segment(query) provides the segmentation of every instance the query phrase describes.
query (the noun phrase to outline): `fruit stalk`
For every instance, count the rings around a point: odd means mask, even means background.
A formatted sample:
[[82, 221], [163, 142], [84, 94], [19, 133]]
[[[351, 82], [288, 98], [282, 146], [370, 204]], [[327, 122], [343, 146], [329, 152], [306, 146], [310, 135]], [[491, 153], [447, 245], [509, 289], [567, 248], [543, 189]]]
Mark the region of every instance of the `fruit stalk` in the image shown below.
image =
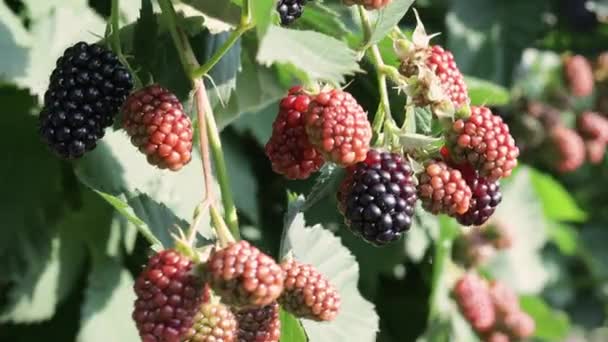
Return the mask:
[[372, 124], [372, 128], [375, 135], [375, 140], [377, 140], [381, 131], [384, 126], [384, 122], [387, 117], [392, 118], [389, 96], [388, 95], [387, 79], [386, 75], [382, 70], [385, 66], [384, 62], [380, 53], [378, 46], [375, 43], [368, 47], [368, 43], [371, 37], [372, 29], [368, 14], [363, 6], [358, 6], [361, 21], [363, 29], [365, 45], [364, 46], [364, 50], [371, 49], [371, 60], [376, 69], [378, 86], [380, 95], [380, 100], [379, 109], [375, 116]]
[[[191, 77], [194, 86], [199, 85], [197, 89], [202, 96], [202, 101], [207, 129], [207, 136], [212, 155], [215, 163], [217, 180], [220, 186], [221, 195], [224, 209], [224, 218], [234, 237], [238, 240], [240, 236], [238, 225], [238, 217], [232, 194], [219, 134], [213, 111], [206, 94], [206, 90], [203, 82], [197, 78]], [[167, 22], [174, 43], [184, 70], [187, 75], [193, 75], [192, 70], [198, 69], [200, 65], [195, 56], [187, 36], [178, 29], [176, 21], [176, 14], [170, 0], [159, 0], [159, 4], [162, 10], [163, 16]], [[245, 1], [244, 6], [249, 8], [249, 1]], [[199, 123], [199, 131], [204, 126]], [[249, 14], [244, 13], [248, 18]], [[225, 52], [229, 49], [224, 49], [224, 54]], [[220, 59], [224, 55], [219, 55]]]

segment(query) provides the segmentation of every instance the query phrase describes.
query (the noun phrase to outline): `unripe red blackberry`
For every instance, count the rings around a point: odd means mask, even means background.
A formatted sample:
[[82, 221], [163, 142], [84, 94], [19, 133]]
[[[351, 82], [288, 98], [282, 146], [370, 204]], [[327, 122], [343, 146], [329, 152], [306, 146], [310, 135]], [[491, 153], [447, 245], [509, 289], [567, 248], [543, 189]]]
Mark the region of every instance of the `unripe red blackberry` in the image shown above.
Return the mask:
[[489, 292], [495, 309], [497, 313], [502, 316], [508, 315], [509, 313], [519, 311], [519, 300], [516, 294], [512, 289], [502, 282], [497, 280], [493, 280], [489, 285]]
[[193, 319], [194, 323], [183, 342], [232, 342], [237, 340], [237, 321], [235, 315], [228, 306], [220, 303], [203, 303]]
[[483, 279], [473, 273], [466, 273], [463, 277], [458, 280], [453, 290], [453, 295], [463, 315], [471, 325], [476, 332], [482, 334], [491, 330], [496, 322], [496, 315], [489, 292], [487, 285]]
[[[464, 78], [457, 65], [451, 52], [438, 45], [431, 46], [422, 46], [408, 56], [404, 56], [400, 68], [400, 73], [407, 77], [411, 77], [420, 74], [419, 67], [422, 64], [429, 68], [438, 79], [440, 85], [443, 91], [452, 103], [455, 109], [458, 109], [469, 105], [470, 101], [466, 84]], [[428, 100], [426, 96], [422, 95], [420, 105], [427, 105], [432, 103], [432, 100]]]
[[577, 132], [569, 128], [560, 125], [552, 129], [550, 133], [550, 138], [552, 145], [555, 150], [557, 159], [555, 162], [555, 166], [558, 171], [563, 173], [572, 172], [582, 166], [585, 160], [585, 154], [586, 154], [584, 141]]
[[303, 179], [307, 178], [314, 172], [318, 171], [324, 165], [324, 159], [321, 153], [316, 150], [309, 140], [304, 123], [304, 114], [308, 109], [311, 99], [309, 95], [303, 92], [301, 87], [293, 87], [288, 94], [280, 103], [280, 108], [279, 113], [273, 124], [273, 128], [272, 135], [265, 148], [266, 154], [271, 161], [273, 170], [277, 173], [281, 174], [290, 179]]
[[459, 214], [463, 214], [469, 210], [472, 193], [470, 188], [467, 184], [460, 171], [449, 166], [445, 162], [432, 160], [426, 163], [424, 172], [419, 176], [418, 195], [422, 202], [424, 208], [428, 211], [434, 214], [438, 214], [443, 213], [452, 216]]
[[134, 288], [137, 298], [134, 305], [133, 317], [143, 342], [181, 342], [192, 327], [198, 310], [205, 297], [205, 292], [201, 281], [194, 276], [191, 272], [193, 264], [189, 259], [174, 250], [165, 250], [151, 257], [146, 267], [140, 274], [135, 283]]
[[305, 116], [306, 131], [312, 144], [324, 155], [325, 159], [344, 167], [350, 166], [365, 159], [370, 146], [372, 134], [371, 126], [367, 118], [367, 114], [351, 94], [340, 89], [334, 89], [329, 91], [325, 91], [313, 96], [308, 111]]
[[278, 342], [281, 334], [281, 328], [279, 314], [279, 305], [275, 302], [271, 304], [260, 308], [243, 309], [235, 312], [238, 324], [238, 342]]
[[393, 153], [370, 150], [366, 159], [347, 170], [347, 175], [340, 188], [339, 197], [340, 206], [344, 212], [345, 222], [349, 229], [368, 242], [380, 246], [399, 239], [402, 233], [410, 228], [414, 211], [414, 206], [417, 199], [412, 169], [408, 162], [402, 156]]
[[592, 67], [588, 60], [584, 56], [577, 55], [566, 58], [563, 66], [564, 77], [572, 95], [579, 97], [585, 97], [592, 94], [594, 87], [594, 77]]
[[287, 26], [291, 24], [300, 18], [303, 13], [307, 0], [279, 0], [276, 9], [279, 14], [281, 21], [281, 26]]
[[190, 118], [184, 113], [182, 105], [173, 93], [155, 84], [144, 88], [132, 94], [127, 100], [123, 107], [123, 125], [131, 139], [132, 144], [145, 154], [149, 163], [163, 169], [169, 169], [173, 171], [177, 171], [190, 162], [191, 158], [193, 132]]
[[486, 178], [490, 181], [495, 181], [503, 177], [509, 176], [517, 164], [517, 158], [519, 154], [519, 150], [509, 131], [509, 127], [499, 116], [495, 115], [486, 107], [471, 106], [471, 116], [467, 119], [458, 119], [453, 123], [451, 132], [447, 136], [451, 157], [459, 164], [468, 162], [480, 172], [480, 176]]
[[64, 54], [57, 60], [55, 69], [50, 76], [50, 83], [44, 97], [44, 105], [39, 117], [39, 130], [43, 139], [55, 153], [64, 158], [72, 159], [82, 157], [86, 152], [95, 148], [97, 141], [103, 137], [105, 128], [111, 125], [118, 110], [133, 87], [132, 76], [120, 62], [117, 55], [100, 45], [94, 44], [90, 45], [84, 42], [80, 42], [65, 50]]
[[601, 141], [608, 142], [608, 119], [601, 115], [597, 113], [593, 112], [585, 112], [581, 114], [578, 120], [578, 126], [579, 130], [584, 136], [593, 140], [597, 140]]
[[283, 308], [298, 317], [310, 319], [318, 321], [331, 321], [337, 316], [340, 306], [340, 295], [324, 275], [319, 272], [314, 266], [300, 263], [292, 259], [281, 262], [281, 267], [285, 273], [285, 287], [282, 294], [279, 298], [279, 302]]
[[530, 337], [534, 334], [535, 328], [535, 322], [533, 318], [526, 313], [520, 310], [513, 312], [506, 316], [503, 321], [502, 324], [512, 337], [516, 339], [525, 339]]
[[589, 140], [585, 142], [585, 145], [587, 154], [587, 158], [591, 164], [596, 164], [594, 165], [600, 164], [603, 162], [606, 151], [606, 142], [602, 140], [597, 139], [593, 140]]
[[223, 302], [231, 306], [240, 307], [257, 307], [271, 304], [279, 297], [283, 290], [285, 275], [281, 268], [273, 259], [245, 241], [239, 241], [212, 253], [204, 267], [205, 277], [208, 283], [216, 293], [221, 297]]
[[368, 10], [377, 10], [383, 8], [389, 4], [393, 0], [344, 0], [344, 4], [348, 5], [346, 6], [359, 5], [363, 6]]

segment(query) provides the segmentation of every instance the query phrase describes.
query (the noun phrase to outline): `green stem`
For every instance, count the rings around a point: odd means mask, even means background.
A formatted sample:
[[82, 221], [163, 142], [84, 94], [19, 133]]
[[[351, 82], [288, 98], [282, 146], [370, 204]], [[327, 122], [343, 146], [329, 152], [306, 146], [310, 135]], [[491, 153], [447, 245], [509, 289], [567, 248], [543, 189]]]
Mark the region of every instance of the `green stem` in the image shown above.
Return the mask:
[[122, 50], [120, 39], [120, 26], [119, 22], [120, 18], [119, 4], [119, 0], [112, 0], [111, 5], [111, 14], [110, 19], [111, 33], [110, 42], [112, 49], [117, 55], [121, 63], [128, 69], [134, 80], [135, 86], [138, 89], [142, 87], [142, 82], [137, 76], [124, 56]]
[[222, 247], [225, 247], [232, 243], [234, 243], [236, 240], [226, 225], [223, 219], [214, 205], [211, 205], [210, 208], [211, 219], [219, 242]]
[[441, 314], [440, 312], [439, 299], [441, 295], [441, 291], [446, 289], [445, 288], [444, 280], [447, 275], [447, 267], [451, 257], [452, 246], [455, 235], [453, 224], [448, 217], [440, 217], [440, 235], [435, 244], [435, 251], [433, 259], [432, 281], [432, 285], [430, 297], [430, 308], [428, 320], [428, 325]]
[[[378, 47], [375, 43], [368, 47], [371, 52], [371, 60], [376, 69], [378, 86], [380, 97], [380, 101], [379, 108], [372, 124], [373, 130], [377, 139], [381, 132], [387, 117], [392, 118], [389, 95], [388, 96], [387, 78], [384, 70], [386, 67]], [[362, 6], [358, 6], [362, 27], [363, 27], [364, 39], [366, 43], [364, 49], [368, 49], [367, 46], [371, 38], [372, 30], [370, 19], [366, 11]]]
[[[230, 184], [218, 129], [213, 112], [212, 108], [209, 102], [203, 82], [201, 82], [201, 89], [205, 110], [205, 118], [210, 148], [216, 167], [216, 174], [220, 187], [226, 222], [236, 240], [240, 238], [237, 212], [232, 195]], [[176, 14], [170, 0], [158, 0], [159, 4], [170, 31], [173, 40], [180, 58], [183, 68], [187, 75], [191, 75], [191, 80], [194, 86], [198, 77], [193, 77], [193, 70], [200, 68], [200, 66], [193, 51], [187, 36], [177, 27]], [[242, 22], [246, 22], [247, 27], [251, 26], [250, 21], [250, 5], [249, 1], [245, 1], [244, 5], [245, 9]], [[229, 48], [223, 49], [224, 53], [230, 49]]]
[[198, 78], [207, 74], [221, 59], [233, 46], [240, 38], [244, 33], [253, 28], [251, 2], [250, 0], [244, 0], [243, 7], [241, 16], [241, 20], [238, 26], [231, 34], [228, 39], [214, 54], [205, 64], [194, 69], [191, 74], [191, 78]]

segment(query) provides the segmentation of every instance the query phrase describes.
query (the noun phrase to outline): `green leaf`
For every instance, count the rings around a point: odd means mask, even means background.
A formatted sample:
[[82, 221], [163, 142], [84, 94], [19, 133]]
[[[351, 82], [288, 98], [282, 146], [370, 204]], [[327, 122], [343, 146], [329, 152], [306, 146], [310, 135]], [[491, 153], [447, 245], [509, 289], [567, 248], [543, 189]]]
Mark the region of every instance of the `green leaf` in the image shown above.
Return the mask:
[[281, 326], [281, 333], [280, 342], [308, 342], [305, 332], [300, 322], [293, 315], [286, 311], [281, 308], [280, 314]]
[[492, 81], [499, 84], [506, 85], [510, 84], [515, 66], [518, 61], [524, 48], [532, 45], [544, 27], [538, 23], [542, 22], [542, 15], [549, 7], [548, 2], [520, 0], [497, 2], [489, 2], [485, 0], [456, 0], [450, 2], [451, 6], [446, 19], [447, 31], [449, 32], [447, 48], [452, 51], [460, 69], [463, 73]]
[[76, 342], [128, 341], [136, 341], [140, 339], [131, 315], [135, 298], [135, 294], [132, 288], [133, 280], [129, 272], [120, 265], [115, 259], [98, 256], [94, 261], [89, 278], [81, 313], [81, 323]]
[[[135, 60], [139, 61], [145, 72], [150, 72], [153, 67], [153, 62], [156, 58], [157, 48], [157, 39], [150, 39], [150, 37], [156, 37], [159, 30], [159, 25], [152, 6], [151, 0], [142, 0], [140, 14], [139, 18], [134, 27], [133, 44], [133, 53]], [[146, 79], [149, 75], [142, 75], [141, 78]]]
[[416, 132], [424, 134], [430, 134], [432, 130], [432, 122], [433, 116], [431, 110], [427, 108], [415, 107], [415, 114]]
[[383, 39], [394, 27], [398, 25], [401, 20], [414, 2], [414, 0], [394, 0], [385, 7], [378, 11], [377, 18], [372, 30], [370, 41], [366, 43], [370, 45], [376, 43]]
[[359, 267], [354, 257], [347, 248], [342, 245], [340, 239], [318, 225], [313, 227], [306, 227], [303, 215], [299, 213], [288, 228], [283, 243], [286, 251], [292, 251], [295, 258], [300, 261], [316, 266], [318, 270], [326, 276], [339, 292], [341, 297], [341, 309], [335, 321], [321, 323], [308, 320], [301, 321], [310, 340], [320, 342], [339, 341], [366, 342], [374, 340], [378, 329], [378, 316], [375, 312], [373, 304], [367, 301], [362, 297], [357, 288], [359, 273]]
[[[250, 38], [246, 38], [242, 41], [243, 51], [241, 55], [242, 67], [241, 71], [237, 74], [236, 88], [226, 107], [219, 104], [214, 107], [215, 114], [220, 128], [225, 127], [242, 114], [247, 112], [252, 113], [259, 111], [278, 101], [287, 91], [288, 85], [283, 85], [275, 68], [268, 68], [257, 65], [255, 61], [255, 56], [257, 52], [257, 43]], [[276, 117], [276, 106], [275, 111], [270, 122]]]
[[0, 2], [0, 48], [3, 52], [0, 61], [0, 80], [13, 80], [24, 76], [28, 66], [27, 62], [31, 40], [29, 34], [19, 19], [4, 2]]
[[472, 105], [494, 106], [507, 105], [510, 101], [510, 94], [508, 90], [503, 87], [490, 82], [473, 77], [465, 76], [465, 81], [467, 85], [469, 96], [470, 96]]
[[231, 181], [231, 185], [235, 192], [235, 200], [237, 208], [243, 211], [254, 224], [259, 223], [258, 204], [258, 183], [252, 168], [250, 166], [248, 155], [241, 145], [240, 137], [235, 134], [222, 134], [223, 148], [227, 165], [231, 165], [228, 169], [228, 174]]
[[539, 171], [531, 170], [530, 176], [533, 186], [541, 200], [545, 215], [549, 218], [557, 221], [584, 222], [587, 216], [585, 212], [579, 208], [574, 199], [563, 186], [548, 174], [544, 174]]
[[544, 340], [551, 341], [562, 341], [567, 337], [571, 329], [568, 317], [565, 313], [551, 309], [543, 300], [538, 297], [530, 296], [525, 296], [520, 298], [520, 304], [523, 310], [533, 317], [536, 327], [534, 337]]
[[258, 37], [262, 37], [266, 31], [267, 27], [272, 24], [273, 13], [275, 13], [275, 9], [276, 3], [274, 0], [257, 0], [251, 2], [252, 10], [252, 18], [255, 25], [258, 33]]
[[314, 1], [316, 2], [309, 2], [301, 18], [296, 23], [297, 26], [323, 33], [337, 38], [341, 38], [345, 36], [350, 32], [336, 11], [321, 3]]
[[271, 26], [261, 42], [256, 61], [264, 65], [269, 66], [275, 63], [287, 64], [306, 74], [309, 79], [339, 84], [345, 81], [345, 75], [351, 75], [360, 70], [357, 60], [357, 54], [344, 43], [331, 37], [312, 31], [303, 31], [286, 29], [276, 26]]
[[[279, 104], [274, 102], [268, 106], [256, 112], [250, 113], [244, 113], [237, 118], [232, 124], [233, 128], [242, 134], [246, 132], [250, 133], [253, 136], [260, 146], [264, 146], [270, 138], [272, 131], [272, 124], [277, 115]], [[234, 96], [239, 96], [238, 94]]]
[[420, 262], [429, 248], [431, 247], [432, 239], [437, 239], [439, 232], [439, 221], [437, 216], [430, 214], [423, 209], [419, 202], [416, 207], [415, 214], [411, 229], [404, 235], [405, 249], [407, 256], [414, 262]]
[[217, 19], [235, 26], [239, 24], [240, 20], [240, 8], [236, 5], [230, 1], [219, 1], [197, 0], [183, 0], [183, 2], [202, 12], [207, 16]]
[[436, 138], [416, 133], [408, 133], [399, 135], [399, 140], [404, 150], [409, 151], [421, 149], [429, 149], [435, 147], [443, 141], [441, 138]]
[[530, 294], [539, 292], [550, 278], [549, 270], [545, 267], [540, 253], [547, 240], [547, 223], [545, 219], [541, 201], [536, 194], [532, 181], [533, 170], [522, 166], [517, 173], [513, 176], [509, 183], [503, 184], [503, 200], [494, 214], [493, 219], [508, 226], [513, 235], [514, 243], [512, 247], [497, 255], [488, 265], [487, 270], [493, 275], [509, 284], [516, 292]]
[[573, 256], [576, 254], [578, 247], [578, 231], [574, 228], [566, 224], [554, 223], [548, 231], [549, 236], [552, 240], [555, 243], [562, 253], [569, 256]]

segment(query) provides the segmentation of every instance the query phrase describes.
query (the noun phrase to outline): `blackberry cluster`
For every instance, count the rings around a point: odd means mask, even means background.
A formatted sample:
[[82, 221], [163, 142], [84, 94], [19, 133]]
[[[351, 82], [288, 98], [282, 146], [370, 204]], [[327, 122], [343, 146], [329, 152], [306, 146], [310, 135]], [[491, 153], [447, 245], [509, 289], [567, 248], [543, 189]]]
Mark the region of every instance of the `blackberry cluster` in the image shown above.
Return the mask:
[[579, 97], [585, 97], [591, 95], [594, 89], [594, 78], [592, 66], [584, 56], [576, 55], [567, 58], [565, 61], [563, 66], [564, 70], [564, 77], [572, 95]]
[[278, 342], [281, 334], [280, 328], [279, 305], [275, 302], [260, 308], [244, 309], [235, 312], [238, 324], [238, 342]]
[[287, 26], [291, 24], [297, 20], [303, 14], [304, 8], [308, 1], [309, 0], [279, 0], [277, 4], [277, 11], [280, 17], [282, 26]]
[[410, 228], [417, 198], [412, 169], [408, 162], [401, 156], [393, 153], [370, 150], [365, 160], [357, 164], [349, 170], [349, 174], [343, 182], [339, 196], [340, 206], [344, 209], [345, 223], [353, 232], [372, 244], [380, 246], [399, 239], [402, 233]]
[[442, 161], [432, 160], [426, 163], [424, 171], [419, 178], [418, 193], [424, 209], [434, 214], [438, 214], [443, 213], [452, 216], [461, 215], [465, 213], [469, 210], [472, 196], [472, 192], [466, 181], [459, 170], [451, 167]]
[[134, 305], [133, 317], [142, 340], [146, 342], [179, 342], [190, 333], [196, 315], [205, 298], [205, 291], [203, 285], [191, 272], [193, 266], [192, 261], [174, 250], [165, 250], [150, 258], [146, 267], [136, 280], [134, 287], [137, 298]]
[[174, 94], [158, 85], [154, 84], [139, 90], [128, 97], [122, 109], [124, 115], [123, 125], [131, 139], [132, 144], [145, 154], [149, 163], [163, 169], [178, 171], [191, 161], [193, 131], [190, 118], [184, 113], [183, 106]]
[[337, 316], [340, 306], [340, 295], [323, 274], [322, 274], [312, 265], [300, 263], [292, 259], [281, 262], [281, 267], [286, 275], [284, 292], [278, 300], [284, 309], [292, 313], [297, 317], [306, 318], [318, 321], [331, 321]]
[[201, 306], [194, 318], [194, 323], [183, 342], [234, 342], [237, 338], [237, 323], [235, 315], [228, 307], [220, 303], [213, 303], [209, 302], [201, 305]]
[[273, 259], [245, 241], [239, 241], [212, 253], [204, 268], [205, 279], [214, 291], [222, 297], [222, 301], [231, 306], [244, 308], [268, 305], [277, 300], [283, 290], [285, 276], [283, 270]]
[[369, 150], [372, 133], [371, 126], [367, 118], [367, 114], [351, 94], [340, 89], [335, 89], [328, 91], [322, 92], [314, 96], [305, 117], [306, 130], [311, 143], [315, 146], [318, 151], [324, 155], [325, 159], [344, 167], [350, 166], [365, 159]]
[[86, 152], [95, 148], [97, 141], [103, 137], [105, 128], [112, 125], [115, 115], [133, 87], [132, 77], [125, 67], [121, 64], [116, 54], [97, 44], [90, 45], [84, 42], [80, 42], [65, 50], [64, 54], [57, 60], [56, 67], [50, 77], [50, 83], [44, 97], [44, 106], [39, 116], [41, 136], [54, 152], [63, 158], [72, 159], [82, 157]]
[[285, 98], [283, 98], [280, 104], [280, 110], [278, 115], [273, 123], [273, 128], [271, 137], [265, 147], [266, 154], [270, 160], [274, 171], [290, 179], [306, 179], [313, 173], [319, 170], [325, 162], [323, 157], [310, 142], [307, 135], [304, 123], [304, 114], [307, 110], [311, 100], [309, 95], [303, 92], [301, 87], [293, 87]]
[[480, 172], [480, 176], [484, 177], [491, 181], [495, 181], [503, 177], [509, 176], [517, 164], [517, 158], [519, 154], [519, 149], [515, 144], [515, 140], [511, 135], [508, 125], [498, 116], [493, 114], [489, 108], [472, 106], [470, 118], [456, 120], [447, 136], [451, 157], [458, 163], [469, 163]]

